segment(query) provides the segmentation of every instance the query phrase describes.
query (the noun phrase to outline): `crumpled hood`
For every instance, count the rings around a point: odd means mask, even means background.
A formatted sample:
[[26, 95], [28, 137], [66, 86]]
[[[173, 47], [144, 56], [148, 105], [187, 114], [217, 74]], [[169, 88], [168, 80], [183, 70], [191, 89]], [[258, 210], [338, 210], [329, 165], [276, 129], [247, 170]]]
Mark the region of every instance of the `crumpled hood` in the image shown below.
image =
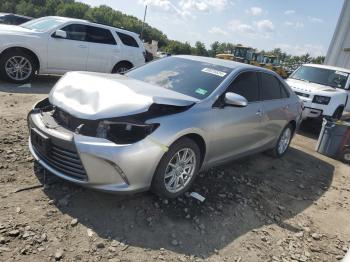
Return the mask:
[[161, 87], [156, 86], [120, 75], [116, 75], [86, 72], [70, 72], [64, 75], [50, 92], [49, 97], [50, 103], [55, 106], [78, 118], [94, 120], [131, 115], [146, 112], [153, 103], [178, 106], [188, 106], [199, 101], [198, 99]]
[[302, 92], [313, 93], [316, 91], [323, 92], [341, 92], [341, 91], [335, 88], [328, 86], [314, 83], [302, 81], [300, 80], [288, 78], [286, 81], [290, 87], [294, 90]]

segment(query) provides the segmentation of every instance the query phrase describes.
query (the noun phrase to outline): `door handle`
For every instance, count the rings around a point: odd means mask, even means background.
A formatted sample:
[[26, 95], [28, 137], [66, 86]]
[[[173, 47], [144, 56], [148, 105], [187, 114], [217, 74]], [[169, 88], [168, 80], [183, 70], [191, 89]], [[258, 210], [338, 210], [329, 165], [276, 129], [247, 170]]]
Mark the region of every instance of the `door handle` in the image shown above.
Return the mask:
[[282, 107], [284, 108], [282, 109], [287, 110], [289, 107], [289, 105], [286, 105]]
[[263, 113], [263, 111], [264, 110], [260, 109], [256, 112], [256, 116], [262, 117]]
[[87, 48], [87, 46], [85, 45], [79, 45], [80, 48]]

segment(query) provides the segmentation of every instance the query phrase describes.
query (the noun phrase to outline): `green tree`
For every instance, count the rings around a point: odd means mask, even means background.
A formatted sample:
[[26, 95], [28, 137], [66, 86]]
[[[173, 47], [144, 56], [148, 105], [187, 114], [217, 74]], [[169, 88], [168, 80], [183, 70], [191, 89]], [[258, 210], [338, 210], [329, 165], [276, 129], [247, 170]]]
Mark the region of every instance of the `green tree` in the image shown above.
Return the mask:
[[193, 49], [192, 54], [200, 56], [208, 56], [208, 52], [206, 48], [205, 47], [204, 43], [203, 43], [199, 41], [198, 40], [195, 44], [195, 47]]

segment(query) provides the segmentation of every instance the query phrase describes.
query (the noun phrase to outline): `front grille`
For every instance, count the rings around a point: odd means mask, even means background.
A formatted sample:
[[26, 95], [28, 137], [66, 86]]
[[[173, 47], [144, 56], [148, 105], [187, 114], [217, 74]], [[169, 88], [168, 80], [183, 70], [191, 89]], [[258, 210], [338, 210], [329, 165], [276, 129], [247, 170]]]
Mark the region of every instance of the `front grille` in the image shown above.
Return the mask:
[[295, 91], [295, 94], [299, 96], [305, 97], [309, 97], [311, 95], [303, 93]]
[[65, 149], [56, 145], [51, 143], [51, 145], [47, 153], [43, 153], [36, 149], [34, 144], [33, 147], [35, 151], [42, 160], [55, 169], [75, 179], [82, 180], [86, 180], [87, 176], [83, 166], [77, 152]]

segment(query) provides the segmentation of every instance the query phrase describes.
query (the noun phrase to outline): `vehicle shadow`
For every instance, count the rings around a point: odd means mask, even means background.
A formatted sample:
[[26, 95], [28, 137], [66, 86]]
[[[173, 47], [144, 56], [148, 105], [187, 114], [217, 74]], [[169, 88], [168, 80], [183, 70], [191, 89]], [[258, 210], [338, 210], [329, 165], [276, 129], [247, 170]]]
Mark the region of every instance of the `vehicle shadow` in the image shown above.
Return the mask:
[[32, 83], [22, 84], [15, 84], [7, 82], [0, 80], [0, 92], [16, 93], [31, 94], [48, 94], [55, 83], [59, 80], [60, 76], [46, 75], [39, 75], [41, 76], [37, 76], [30, 82]]
[[[75, 218], [79, 218], [80, 223], [93, 230], [96, 234], [107, 242], [113, 239], [124, 242], [131, 246], [158, 250], [162, 248], [176, 252], [180, 254], [193, 255], [206, 258], [214, 254], [214, 250], [220, 250], [249, 231], [271, 224], [277, 224], [282, 227], [293, 232], [300, 230], [284, 221], [295, 216], [310, 206], [328, 190], [333, 178], [334, 167], [318, 158], [292, 147], [282, 159], [272, 159], [264, 154], [259, 154], [201, 173], [197, 178], [193, 190], [204, 196], [206, 200], [202, 203], [193, 198], [186, 196], [173, 200], [162, 200], [150, 193], [145, 193], [129, 196], [121, 196], [102, 193], [78, 187], [49, 176], [49, 180], [56, 179], [57, 183], [50, 186], [44, 190], [48, 197], [54, 200], [61, 212]], [[42, 181], [44, 171], [36, 165], [34, 169], [38, 179]]]
[[301, 124], [297, 133], [300, 135], [313, 139], [318, 139], [322, 126], [322, 119], [307, 119], [309, 120], [304, 120]]

